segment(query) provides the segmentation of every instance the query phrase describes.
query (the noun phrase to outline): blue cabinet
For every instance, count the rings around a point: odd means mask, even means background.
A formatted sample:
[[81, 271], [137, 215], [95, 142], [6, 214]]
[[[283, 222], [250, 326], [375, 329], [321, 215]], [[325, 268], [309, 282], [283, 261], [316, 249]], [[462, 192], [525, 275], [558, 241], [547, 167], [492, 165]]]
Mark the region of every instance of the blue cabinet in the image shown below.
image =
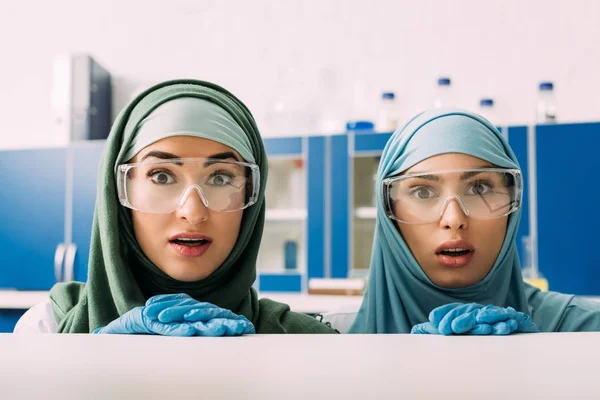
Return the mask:
[[[267, 211], [262, 243], [257, 266], [258, 274], [256, 287], [261, 291], [297, 292], [306, 291], [307, 280], [314, 277], [323, 277], [326, 260], [326, 175], [327, 139], [321, 136], [311, 137], [265, 138], [264, 142], [269, 160], [269, 171], [266, 194]], [[299, 249], [288, 254], [285, 249]]]
[[0, 261], [4, 267], [0, 271], [0, 289], [49, 290], [57, 281], [67, 279], [86, 280], [91, 227], [95, 203], [97, 167], [105, 141], [93, 141], [73, 144], [70, 148], [0, 151], [0, 162], [5, 170], [4, 192], [0, 199], [0, 220], [2, 224], [0, 231]]
[[536, 130], [538, 226], [538, 259], [540, 270], [548, 279], [551, 290], [582, 295], [600, 295], [600, 262], [595, 251], [598, 245], [600, 218], [597, 199], [600, 199], [600, 187], [597, 180], [600, 169], [600, 158], [598, 154], [598, 143], [600, 143], [600, 122], [586, 124], [567, 124], [538, 126]]
[[24, 313], [27, 310], [15, 309], [0, 309], [0, 333], [12, 333], [16, 324], [19, 319]]
[[329, 223], [331, 227], [330, 256], [329, 262], [330, 266], [328, 278], [344, 278], [352, 276], [363, 276], [368, 274], [375, 222], [376, 212], [374, 201], [374, 191], [375, 185], [374, 178], [382, 151], [390, 137], [392, 133], [350, 133], [346, 135], [336, 135], [330, 137], [329, 171], [331, 175]]
[[16, 288], [24, 290], [41, 290], [48, 289], [56, 282], [54, 269], [55, 255], [58, 246], [64, 239], [65, 195], [66, 173], [66, 149], [37, 149], [33, 150], [0, 151], [0, 165], [2, 169], [2, 193], [0, 193], [0, 219], [1, 223], [0, 236], [0, 288]]
[[74, 279], [78, 281], [87, 281], [91, 234], [97, 190], [97, 174], [101, 157], [105, 144], [104, 140], [77, 143], [71, 147], [73, 172], [72, 177], [72, 241], [77, 247], [74, 265]]
[[521, 126], [517, 127], [512, 127], [508, 128], [508, 141], [518, 160], [521, 168], [524, 183], [522, 215], [517, 235], [517, 245], [521, 261], [524, 260], [523, 247], [523, 238], [530, 235], [529, 224], [529, 174], [528, 139], [529, 127]]

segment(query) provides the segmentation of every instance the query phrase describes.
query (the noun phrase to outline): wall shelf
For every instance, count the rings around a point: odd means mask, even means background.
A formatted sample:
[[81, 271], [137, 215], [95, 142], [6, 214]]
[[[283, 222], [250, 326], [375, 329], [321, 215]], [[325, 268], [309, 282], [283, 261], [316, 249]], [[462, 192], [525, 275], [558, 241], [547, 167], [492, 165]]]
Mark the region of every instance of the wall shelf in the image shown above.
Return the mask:
[[306, 220], [307, 216], [307, 209], [266, 209], [265, 220], [268, 221], [279, 221], [283, 222], [294, 221], [302, 221]]

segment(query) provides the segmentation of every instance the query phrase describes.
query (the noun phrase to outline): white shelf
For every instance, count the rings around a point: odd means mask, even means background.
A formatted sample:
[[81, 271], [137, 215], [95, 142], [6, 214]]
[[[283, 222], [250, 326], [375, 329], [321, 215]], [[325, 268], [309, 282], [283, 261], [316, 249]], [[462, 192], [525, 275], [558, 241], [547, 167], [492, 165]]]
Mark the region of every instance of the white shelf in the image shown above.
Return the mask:
[[359, 309], [363, 299], [363, 295], [311, 295], [303, 293], [260, 292], [258, 294], [259, 299], [266, 298], [289, 305], [291, 311], [303, 313], [323, 313], [333, 311], [338, 311], [342, 310], [355, 312]]
[[377, 208], [375, 207], [357, 207], [355, 211], [355, 217], [361, 219], [375, 219], [377, 215]]
[[267, 209], [265, 219], [268, 221], [304, 221], [307, 217], [307, 209]]
[[46, 300], [49, 296], [49, 291], [29, 291], [7, 290], [0, 289], [0, 309], [28, 309], [36, 304]]

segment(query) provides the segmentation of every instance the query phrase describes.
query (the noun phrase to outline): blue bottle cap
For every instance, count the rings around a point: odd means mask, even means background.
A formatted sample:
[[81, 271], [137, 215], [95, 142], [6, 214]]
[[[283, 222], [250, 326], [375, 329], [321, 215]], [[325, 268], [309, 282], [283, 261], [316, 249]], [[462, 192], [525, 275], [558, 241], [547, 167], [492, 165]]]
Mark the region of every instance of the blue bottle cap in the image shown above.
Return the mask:
[[383, 92], [382, 95], [382, 99], [391, 99], [391, 100], [395, 99], [395, 95], [394, 92]]
[[370, 121], [352, 121], [347, 123], [347, 127], [346, 125], [348, 131], [373, 131], [374, 129], [374, 123]]
[[542, 91], [552, 91], [553, 89], [553, 83], [549, 81], [544, 81], [546, 82], [541, 82], [539, 85], [539, 90]]
[[494, 104], [494, 100], [490, 98], [484, 98], [480, 100], [480, 106], [483, 107], [493, 107]]
[[447, 77], [442, 77], [438, 79], [438, 86], [450, 86], [451, 82], [451, 79]]

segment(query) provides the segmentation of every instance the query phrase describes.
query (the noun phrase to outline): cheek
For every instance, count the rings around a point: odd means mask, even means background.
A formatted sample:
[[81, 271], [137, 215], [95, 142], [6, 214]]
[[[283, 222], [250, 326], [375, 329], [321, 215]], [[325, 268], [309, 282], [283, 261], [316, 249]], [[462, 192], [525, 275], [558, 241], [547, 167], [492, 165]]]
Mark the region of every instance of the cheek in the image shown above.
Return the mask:
[[478, 232], [477, 237], [485, 238], [482, 243], [490, 248], [499, 251], [503, 244], [506, 235], [507, 227], [507, 217], [496, 220], [482, 221], [481, 226], [477, 230]]
[[164, 231], [165, 233], [168, 222], [168, 214], [149, 214], [136, 211], [132, 211], [132, 220], [135, 236], [140, 246], [145, 252], [154, 246], [152, 246], [153, 241], [162, 240], [164, 235], [159, 234]]
[[420, 251], [420, 249], [426, 248], [427, 238], [432, 236], [431, 229], [428, 224], [404, 224], [396, 221], [396, 225], [402, 237], [408, 246], [412, 253], [416, 256]]
[[223, 243], [227, 243], [231, 248], [235, 244], [239, 235], [243, 214], [243, 210], [238, 211], [214, 213], [213, 223], [217, 230], [218, 234], [222, 239]]

